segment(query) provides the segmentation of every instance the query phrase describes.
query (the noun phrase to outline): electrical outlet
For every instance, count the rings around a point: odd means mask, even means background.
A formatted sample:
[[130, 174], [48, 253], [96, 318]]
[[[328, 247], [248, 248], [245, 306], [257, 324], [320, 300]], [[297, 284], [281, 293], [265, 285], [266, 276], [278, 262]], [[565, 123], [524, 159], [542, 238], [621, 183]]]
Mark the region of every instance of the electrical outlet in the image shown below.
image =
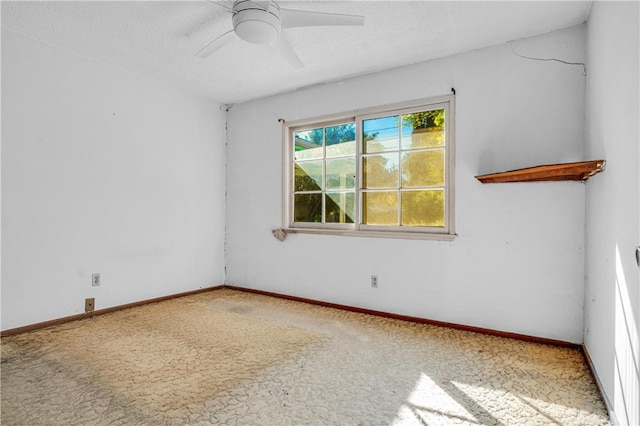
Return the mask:
[[85, 299], [85, 313], [92, 312], [94, 311], [95, 305], [95, 299], [93, 298], [89, 298]]
[[100, 273], [96, 273], [92, 274], [92, 286], [100, 286], [101, 281]]
[[371, 287], [376, 288], [378, 287], [378, 279], [377, 275], [371, 275]]

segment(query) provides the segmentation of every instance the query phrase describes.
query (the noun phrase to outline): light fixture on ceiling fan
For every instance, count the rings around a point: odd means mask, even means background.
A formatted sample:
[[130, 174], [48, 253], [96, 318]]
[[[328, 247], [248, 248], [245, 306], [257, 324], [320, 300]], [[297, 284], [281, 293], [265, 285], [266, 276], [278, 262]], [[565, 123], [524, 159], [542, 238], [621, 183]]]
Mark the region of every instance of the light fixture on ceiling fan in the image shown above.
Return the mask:
[[254, 44], [270, 45], [292, 66], [299, 69], [304, 65], [284, 36], [282, 29], [285, 28], [315, 26], [347, 26], [364, 24], [364, 16], [357, 15], [339, 14], [287, 9], [281, 9], [277, 3], [272, 1], [236, 0], [231, 8], [214, 1], [210, 2], [222, 7], [233, 15], [231, 21], [233, 28], [219, 36], [198, 51], [195, 55], [201, 58], [205, 58], [209, 56], [228, 42], [234, 34], [244, 41]]

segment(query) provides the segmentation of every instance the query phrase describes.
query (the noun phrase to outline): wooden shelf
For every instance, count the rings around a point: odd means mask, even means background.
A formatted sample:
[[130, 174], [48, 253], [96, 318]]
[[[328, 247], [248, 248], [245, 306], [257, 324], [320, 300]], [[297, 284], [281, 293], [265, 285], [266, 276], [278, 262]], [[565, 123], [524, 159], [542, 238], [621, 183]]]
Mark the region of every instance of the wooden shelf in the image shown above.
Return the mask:
[[569, 163], [546, 165], [514, 170], [498, 173], [476, 176], [476, 179], [483, 183], [527, 182], [540, 181], [564, 181], [569, 180], [584, 181], [603, 170], [605, 165], [605, 160], [590, 161]]

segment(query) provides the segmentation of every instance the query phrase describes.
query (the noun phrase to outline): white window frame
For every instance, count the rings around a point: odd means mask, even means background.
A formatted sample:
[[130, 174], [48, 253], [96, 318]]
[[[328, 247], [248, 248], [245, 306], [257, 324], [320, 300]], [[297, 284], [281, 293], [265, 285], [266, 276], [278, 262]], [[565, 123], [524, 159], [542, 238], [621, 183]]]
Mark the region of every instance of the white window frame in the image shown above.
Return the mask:
[[[286, 232], [299, 233], [416, 239], [453, 240], [455, 236], [454, 186], [455, 166], [455, 114], [454, 95], [417, 100], [356, 111], [283, 123], [283, 168], [282, 203], [282, 227]], [[362, 173], [363, 149], [361, 137], [363, 120], [434, 109], [445, 109], [445, 227], [381, 226], [362, 224]], [[295, 132], [322, 127], [327, 127], [354, 121], [356, 125], [356, 151], [354, 156], [356, 165], [355, 190], [355, 224], [334, 223], [293, 223], [293, 177], [294, 163], [293, 136]]]

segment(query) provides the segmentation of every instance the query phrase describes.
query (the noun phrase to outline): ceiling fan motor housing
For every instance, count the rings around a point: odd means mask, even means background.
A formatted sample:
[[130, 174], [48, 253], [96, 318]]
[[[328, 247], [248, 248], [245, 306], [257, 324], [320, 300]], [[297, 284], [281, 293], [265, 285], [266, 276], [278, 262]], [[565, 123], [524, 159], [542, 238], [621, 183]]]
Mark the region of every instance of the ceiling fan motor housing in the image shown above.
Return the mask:
[[279, 36], [281, 31], [280, 10], [279, 6], [274, 2], [269, 2], [266, 8], [258, 2], [249, 0], [240, 0], [235, 2], [233, 7], [234, 13], [232, 19], [233, 26], [236, 34], [243, 40], [255, 44], [269, 44], [275, 41]]

